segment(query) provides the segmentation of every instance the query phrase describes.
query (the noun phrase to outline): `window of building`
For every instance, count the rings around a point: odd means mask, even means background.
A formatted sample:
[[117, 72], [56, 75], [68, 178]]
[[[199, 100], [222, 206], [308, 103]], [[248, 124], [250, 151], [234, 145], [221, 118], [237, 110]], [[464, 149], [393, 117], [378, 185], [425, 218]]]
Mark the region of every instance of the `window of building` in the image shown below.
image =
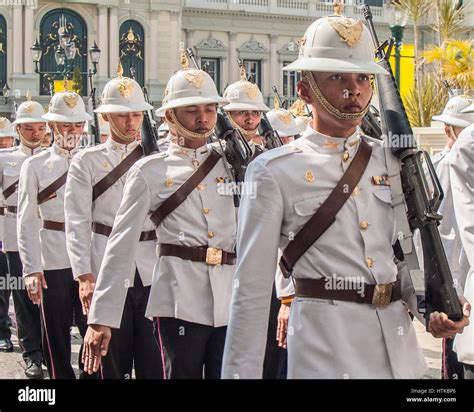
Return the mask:
[[220, 59], [218, 58], [214, 58], [202, 57], [201, 60], [201, 68], [209, 74], [214, 81], [217, 87], [219, 93], [221, 92], [220, 75]]
[[[131, 77], [131, 73], [130, 69], [133, 68], [135, 72], [135, 79], [142, 87], [144, 86], [145, 76], [144, 70], [145, 64], [144, 58], [145, 58], [144, 30], [140, 23], [134, 20], [127, 20], [121, 24], [119, 34], [119, 57], [123, 67], [125, 76]], [[155, 61], [153, 64], [157, 64]]]
[[0, 90], [7, 82], [7, 32], [6, 21], [4, 17], [0, 14]]
[[[64, 62], [67, 67], [69, 74], [68, 78], [78, 83], [78, 88], [83, 96], [87, 94], [87, 61], [88, 57], [87, 28], [85, 22], [81, 16], [72, 10], [59, 8], [46, 13], [42, 19], [40, 25], [40, 43], [43, 48], [42, 57], [40, 63], [40, 94], [45, 95], [50, 94], [50, 81], [59, 80], [63, 80], [63, 73], [64, 65], [59, 65], [57, 61], [58, 57], [58, 47], [60, 40], [60, 34], [68, 34], [75, 50], [72, 57], [64, 60]], [[79, 70], [80, 76], [74, 80], [73, 77], [74, 70]]]
[[[296, 89], [297, 83], [301, 78], [300, 72], [292, 71], [283, 71], [283, 95], [290, 99], [297, 98], [297, 93]], [[283, 62], [283, 67], [288, 65], [292, 62]]]
[[261, 90], [262, 77], [261, 66], [261, 60], [244, 60], [243, 62], [248, 76], [250, 81], [256, 84], [259, 88]]

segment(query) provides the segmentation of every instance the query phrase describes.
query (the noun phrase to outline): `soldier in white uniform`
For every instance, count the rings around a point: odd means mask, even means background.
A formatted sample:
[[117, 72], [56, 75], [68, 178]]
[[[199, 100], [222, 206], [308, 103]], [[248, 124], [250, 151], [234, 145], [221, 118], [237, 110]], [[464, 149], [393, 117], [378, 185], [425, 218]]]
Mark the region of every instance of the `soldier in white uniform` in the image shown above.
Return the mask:
[[[441, 115], [436, 116], [432, 119], [445, 123], [445, 132], [447, 143], [443, 151], [433, 157], [432, 161], [435, 167], [438, 178], [444, 193], [444, 197], [438, 212], [443, 216], [439, 229], [444, 248], [455, 284], [459, 293], [462, 294], [467, 273], [469, 268], [464, 253], [458, 227], [453, 209], [453, 201], [452, 188], [450, 182], [450, 151], [462, 130], [474, 123], [474, 113], [462, 113], [474, 100], [467, 95], [463, 96], [455, 96], [448, 101]], [[446, 379], [460, 379], [463, 375], [463, 368], [452, 349], [454, 339], [444, 339], [443, 346], [442, 376]]]
[[[460, 260], [465, 261], [468, 268], [468, 273], [462, 284], [464, 295], [471, 303], [474, 299], [474, 190], [474, 123], [464, 129], [459, 135], [457, 140], [451, 149], [449, 170], [453, 208], [448, 212], [453, 214], [455, 218], [463, 248]], [[455, 337], [454, 347], [458, 361], [464, 365], [464, 379], [474, 379], [474, 328], [472, 322], [465, 330], [463, 334]], [[474, 102], [462, 112], [465, 113], [474, 114]]]
[[[85, 121], [92, 119], [86, 112], [83, 100], [76, 92], [58, 92], [52, 97], [49, 107], [49, 112], [42, 117], [48, 121], [54, 141], [52, 146], [37, 155], [26, 160], [21, 168], [18, 199], [18, 246], [27, 288], [30, 298], [34, 304], [40, 305], [40, 315], [42, 323], [42, 340], [47, 368], [51, 379], [76, 379], [71, 363], [71, 337], [70, 332], [74, 318], [82, 337], [86, 333], [87, 324], [79, 300], [78, 283], [74, 281], [70, 262], [67, 254], [64, 218], [64, 196], [66, 179], [71, 160], [79, 150], [77, 146], [82, 135]], [[38, 209], [41, 219], [41, 229], [37, 229]]]
[[263, 96], [257, 85], [248, 81], [246, 72], [244, 67], [241, 67], [240, 80], [229, 85], [224, 92], [224, 97], [229, 103], [222, 108], [227, 112], [230, 123], [244, 135], [250, 146], [254, 158], [263, 153], [264, 149], [262, 140], [258, 134], [258, 130], [263, 112], [267, 112], [271, 109], [264, 103]]
[[[250, 163], [245, 179], [256, 185], [257, 197], [244, 197], [240, 205], [237, 249], [238, 258], [224, 358], [223, 378], [261, 378], [267, 314], [279, 247], [283, 250], [282, 270], [295, 280], [296, 297], [291, 306], [288, 336], [288, 378], [421, 378], [426, 367], [407, 308], [418, 315], [414, 293], [406, 267], [396, 261], [392, 246], [397, 240], [383, 145], [361, 135], [359, 126], [372, 97], [371, 74], [387, 74], [374, 61], [369, 31], [361, 22], [341, 16], [330, 16], [316, 21], [307, 30], [301, 41], [300, 56], [286, 70], [301, 70], [303, 79], [298, 85], [298, 93], [305, 102], [313, 106], [313, 121], [301, 138], [283, 147], [266, 152]], [[430, 329], [435, 336], [445, 337], [460, 332], [468, 322], [467, 318], [455, 323], [437, 312], [431, 314]], [[297, 234], [326, 200], [335, 187], [337, 200], [328, 205], [329, 220], [316, 220], [317, 225], [307, 226], [311, 239]], [[330, 225], [312, 245], [313, 235], [324, 225]], [[342, 205], [334, 221], [331, 214], [337, 204]], [[466, 302], [464, 309], [467, 317], [470, 307]]]
[[13, 298], [18, 329], [19, 342], [23, 352], [23, 357], [26, 364], [25, 375], [30, 378], [42, 378], [43, 374], [41, 366], [42, 359], [40, 323], [38, 307], [31, 302], [26, 291], [23, 286], [23, 276], [22, 263], [18, 252], [17, 231], [17, 189], [22, 164], [27, 159], [43, 150], [40, 144], [46, 132], [46, 121], [42, 117], [44, 110], [40, 104], [31, 100], [29, 94], [27, 100], [18, 107], [16, 119], [13, 123], [20, 138], [20, 144], [12, 150], [0, 152], [0, 177], [6, 209], [4, 220], [4, 226], [3, 249], [7, 256], [9, 275], [18, 279], [18, 288], [12, 290]]
[[[79, 295], [89, 324], [103, 324], [114, 328], [110, 354], [104, 359], [101, 376], [105, 378], [131, 379], [134, 366], [136, 378], [160, 378], [162, 374], [161, 358], [154, 339], [152, 322], [144, 317], [151, 283], [155, 259], [156, 235], [152, 221], [142, 223], [136, 227], [140, 240], [136, 256], [125, 254], [129, 268], [126, 272], [126, 281], [117, 283], [113, 291], [109, 287], [110, 278], [98, 275], [106, 247], [123, 194], [127, 172], [133, 163], [143, 156], [143, 150], [137, 141], [143, 119], [143, 111], [153, 108], [144, 99], [139, 83], [122, 75], [121, 66], [118, 77], [106, 83], [102, 96], [102, 104], [95, 110], [109, 123], [111, 134], [105, 143], [82, 150], [72, 161], [66, 185], [65, 205], [66, 241], [74, 278], [79, 281]], [[95, 301], [100, 303], [90, 310], [93, 292]], [[112, 279], [121, 274], [113, 272]]]
[[462, 113], [462, 111], [468, 107], [472, 103], [473, 99], [468, 94], [461, 96], [454, 96], [448, 101], [442, 113], [432, 117], [433, 120], [443, 122], [445, 127], [444, 127], [446, 138], [446, 145], [442, 151], [433, 156], [431, 160], [436, 171], [438, 170], [438, 166], [440, 162], [449, 152], [461, 131], [472, 123], [472, 114], [468, 113]]
[[[217, 118], [217, 106], [222, 100], [211, 77], [205, 71], [185, 68], [172, 76], [167, 85], [162, 107], [155, 114], [165, 118], [170, 128], [171, 140], [167, 151], [141, 160], [130, 170], [124, 191], [124, 195], [104, 257], [104, 262], [99, 276], [109, 288], [115, 289], [130, 277], [134, 258], [137, 254], [140, 228], [150, 215], [157, 228], [159, 251], [146, 315], [155, 319], [156, 339], [162, 345], [167, 379], [185, 379], [220, 378], [223, 352], [235, 259], [235, 241], [236, 219], [233, 196], [220, 186], [229, 178], [222, 156], [207, 141], [213, 131]], [[92, 325], [86, 338], [90, 367], [96, 371], [101, 356], [107, 351], [109, 332], [105, 326]], [[93, 300], [92, 312], [101, 325], [116, 326], [118, 319], [117, 300], [99, 298]], [[108, 309], [110, 313], [108, 320], [98, 314]]]
[[[13, 345], [11, 341], [11, 321], [9, 317], [9, 302], [11, 291], [8, 289], [0, 289], [0, 351], [5, 352], [13, 352]], [[0, 116], [0, 152], [4, 150], [11, 150], [15, 137], [15, 133], [13, 127], [8, 119]], [[6, 276], [8, 272], [8, 266], [5, 253], [4, 254], [2, 245], [3, 239], [3, 230], [5, 207], [3, 196], [0, 192], [0, 277], [6, 281]]]

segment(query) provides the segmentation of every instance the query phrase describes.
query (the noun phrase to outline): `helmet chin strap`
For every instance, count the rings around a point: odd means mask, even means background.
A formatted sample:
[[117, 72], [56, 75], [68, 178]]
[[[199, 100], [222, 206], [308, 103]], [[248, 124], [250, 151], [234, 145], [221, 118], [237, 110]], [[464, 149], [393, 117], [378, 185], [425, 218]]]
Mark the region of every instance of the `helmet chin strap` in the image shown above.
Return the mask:
[[20, 142], [25, 146], [33, 150], [37, 148], [41, 145], [41, 141], [40, 140], [37, 144], [32, 142], [24, 137], [21, 132], [19, 127], [17, 127], [17, 132], [20, 138]]
[[141, 130], [137, 130], [137, 131], [134, 135], [130, 137], [130, 136], [123, 133], [122, 133], [113, 120], [111, 115], [109, 114], [111, 113], [105, 113], [103, 114], [109, 123], [112, 134], [118, 137], [122, 140], [126, 142], [128, 144], [136, 140], [137, 137], [140, 131]]
[[234, 128], [238, 130], [247, 138], [251, 136], [252, 135], [256, 134], [258, 130], [258, 126], [253, 130], [248, 131], [244, 129], [236, 123], [231, 114], [231, 112], [227, 112], [229, 113], [228, 120], [229, 118], [229, 121]]
[[179, 136], [187, 138], [191, 140], [207, 140], [214, 132], [215, 124], [211, 127], [209, 131], [205, 133], [201, 133], [193, 132], [188, 129], [180, 123], [176, 116], [174, 109], [170, 109], [169, 111], [172, 122], [169, 122], [170, 127], [174, 128]]
[[330, 114], [339, 120], [354, 120], [361, 119], [367, 112], [369, 108], [370, 102], [367, 105], [362, 111], [353, 113], [346, 113], [341, 111], [332, 105], [325, 97], [322, 93], [317, 84], [312, 72], [307, 71], [302, 72], [303, 78], [307, 81], [309, 85], [311, 90], [316, 98]]

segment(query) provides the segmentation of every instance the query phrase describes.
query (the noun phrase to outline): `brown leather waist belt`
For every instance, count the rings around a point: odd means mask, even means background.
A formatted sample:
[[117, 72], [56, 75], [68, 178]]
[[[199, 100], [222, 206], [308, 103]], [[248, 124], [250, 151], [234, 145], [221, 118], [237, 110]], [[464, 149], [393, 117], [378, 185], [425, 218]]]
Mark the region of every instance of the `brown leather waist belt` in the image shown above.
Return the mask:
[[5, 215], [5, 211], [6, 207], [0, 207], [0, 216], [1, 216]]
[[219, 265], [223, 264], [234, 265], [236, 260], [236, 254], [231, 252], [227, 252], [217, 248], [212, 248], [204, 246], [196, 247], [192, 247], [170, 244], [160, 244], [160, 256], [173, 256], [192, 261], [204, 262], [210, 265]]
[[375, 284], [345, 282], [343, 278], [331, 278], [311, 279], [307, 278], [301, 279], [295, 278], [295, 295], [299, 297], [305, 297], [321, 299], [336, 300], [370, 304], [379, 307], [387, 306], [390, 303], [401, 299], [401, 284], [400, 280], [386, 284]]
[[63, 222], [58, 222], [54, 221], [44, 220], [43, 223], [43, 228], [45, 229], [64, 232], [65, 230], [65, 223]]
[[[95, 233], [109, 237], [112, 231], [112, 227], [102, 224], [93, 221], [92, 226], [92, 231]], [[155, 230], [151, 230], [149, 231], [145, 231], [141, 232], [140, 239], [138, 240], [143, 241], [155, 240], [157, 239], [156, 232]]]
[[15, 206], [7, 206], [6, 209], [8, 212], [16, 214], [17, 212], [17, 207]]

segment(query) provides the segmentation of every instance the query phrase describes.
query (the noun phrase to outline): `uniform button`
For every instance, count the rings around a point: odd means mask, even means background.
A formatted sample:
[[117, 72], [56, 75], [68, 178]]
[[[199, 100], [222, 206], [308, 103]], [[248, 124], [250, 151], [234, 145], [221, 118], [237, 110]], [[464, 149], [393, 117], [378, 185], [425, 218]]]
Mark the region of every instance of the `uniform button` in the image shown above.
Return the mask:
[[203, 208], [202, 211], [204, 214], [208, 214], [210, 211], [210, 209], [208, 208]]
[[199, 165], [199, 161], [195, 159], [193, 159], [192, 162], [193, 166], [196, 167]]
[[366, 263], [369, 268], [372, 268], [374, 265], [375, 264], [373, 259], [369, 257], [370, 258], [366, 258]]
[[361, 222], [360, 222], [359, 226], [361, 230], [365, 230], [364, 231], [368, 229], [369, 223], [367, 221], [363, 221]]
[[348, 152], [344, 152], [342, 158], [343, 162], [347, 162], [347, 160], [348, 160], [350, 156]]
[[201, 183], [197, 185], [196, 189], [199, 191], [203, 191], [205, 187], [205, 186], [206, 185]]
[[212, 239], [215, 235], [213, 231], [208, 231], [208, 235], [207, 233], [209, 239]]
[[353, 191], [352, 194], [352, 196], [358, 196], [360, 193], [361, 189], [357, 186], [356, 186]]

